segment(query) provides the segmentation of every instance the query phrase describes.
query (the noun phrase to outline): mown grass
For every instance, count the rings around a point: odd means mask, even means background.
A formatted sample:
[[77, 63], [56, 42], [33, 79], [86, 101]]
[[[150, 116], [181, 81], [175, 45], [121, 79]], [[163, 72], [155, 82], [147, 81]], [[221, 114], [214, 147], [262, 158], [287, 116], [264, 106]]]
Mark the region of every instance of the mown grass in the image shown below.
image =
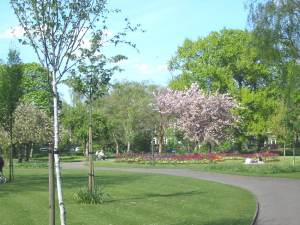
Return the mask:
[[[96, 171], [96, 184], [105, 186], [105, 191], [111, 195], [111, 200], [100, 205], [84, 205], [76, 203], [72, 196], [81, 187], [87, 184], [87, 171], [67, 170], [63, 172], [63, 184], [68, 224], [79, 225], [172, 225], [249, 225], [255, 210], [255, 200], [249, 192], [231, 186], [187, 178], [149, 174], [136, 174], [121, 172]], [[16, 179], [14, 183], [0, 185], [0, 225], [48, 225], [48, 197], [47, 193], [48, 181], [46, 169], [16, 169]]]
[[[60, 161], [65, 162], [77, 162], [86, 160], [86, 157], [82, 156], [74, 155], [60, 155]], [[48, 155], [44, 155], [46, 156], [41, 156], [32, 158], [31, 161], [36, 162], [43, 162], [48, 161]]]
[[[40, 157], [35, 157], [31, 159], [28, 162], [24, 161], [21, 163], [19, 163], [15, 158], [14, 163], [14, 164], [16, 168], [47, 168], [48, 166], [48, 156], [38, 156]], [[60, 156], [60, 161], [63, 162], [77, 162], [84, 161], [87, 159], [83, 156], [79, 156], [73, 155], [67, 156], [69, 155], [63, 155], [65, 156]], [[6, 161], [6, 162], [8, 162], [7, 158]]]
[[293, 165], [293, 157], [289, 156], [285, 157], [278, 157], [279, 161], [269, 162], [262, 165], [244, 165], [242, 160], [226, 160], [222, 162], [203, 164], [149, 164], [125, 163], [121, 163], [110, 160], [111, 161], [98, 161], [94, 164], [97, 166], [110, 167], [130, 167], [137, 168], [141, 167], [144, 168], [183, 168], [214, 172], [234, 174], [250, 176], [267, 176], [289, 178], [300, 179], [300, 156], [296, 156], [296, 163], [297, 164]]

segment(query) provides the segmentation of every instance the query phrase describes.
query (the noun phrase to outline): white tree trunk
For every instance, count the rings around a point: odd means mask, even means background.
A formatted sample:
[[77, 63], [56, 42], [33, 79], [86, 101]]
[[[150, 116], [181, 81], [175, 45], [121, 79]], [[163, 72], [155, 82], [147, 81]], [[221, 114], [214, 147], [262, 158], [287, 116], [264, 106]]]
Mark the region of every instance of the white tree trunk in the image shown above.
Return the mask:
[[114, 141], [115, 143], [116, 151], [116, 155], [119, 155], [119, 145], [115, 134], [113, 134]]
[[31, 143], [30, 155], [30, 159], [32, 159], [33, 153], [33, 143]]
[[130, 151], [131, 144], [128, 140], [127, 145], [127, 153], [131, 152]]
[[60, 213], [60, 217], [61, 225], [65, 225], [66, 223], [66, 214], [64, 205], [63, 201], [63, 197], [61, 181], [61, 172], [59, 156], [58, 147], [59, 137], [59, 133], [58, 112], [58, 96], [56, 80], [56, 75], [57, 74], [53, 73], [52, 82], [53, 96], [54, 116], [54, 153], [55, 173], [56, 177], [57, 193], [58, 200]]

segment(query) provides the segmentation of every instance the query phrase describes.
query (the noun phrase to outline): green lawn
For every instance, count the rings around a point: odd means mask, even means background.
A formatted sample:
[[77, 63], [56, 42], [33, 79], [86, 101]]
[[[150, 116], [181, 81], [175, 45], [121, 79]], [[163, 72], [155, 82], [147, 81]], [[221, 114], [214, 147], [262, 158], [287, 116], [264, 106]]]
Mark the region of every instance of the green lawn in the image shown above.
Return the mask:
[[143, 167], [150, 168], [154, 167], [161, 168], [186, 168], [204, 171], [218, 172], [223, 173], [236, 174], [250, 176], [265, 176], [280, 177], [289, 178], [300, 179], [300, 156], [296, 156], [296, 163], [293, 167], [293, 157], [289, 156], [287, 157], [279, 157], [279, 161], [269, 162], [262, 165], [244, 165], [242, 160], [227, 160], [223, 162], [214, 163], [208, 164], [156, 164], [155, 166], [151, 165], [140, 164], [130, 163], [119, 163], [111, 160], [105, 161], [99, 161], [95, 162], [95, 166], [116, 167]]
[[[102, 205], [83, 205], [75, 203], [72, 197], [74, 192], [87, 183], [86, 173], [78, 170], [64, 170], [63, 175], [63, 184], [67, 213], [68, 224], [73, 225], [191, 225], [249, 225], [255, 210], [255, 201], [252, 195], [248, 192], [238, 188], [226, 185], [186, 178], [162, 175], [125, 173], [118, 172], [97, 171], [96, 178], [97, 184], [104, 185], [105, 191], [111, 195], [112, 199]], [[15, 183], [0, 185], [0, 225], [48, 225], [47, 169], [16, 169], [16, 178]]]
[[[60, 161], [65, 162], [75, 162], [82, 161], [86, 159], [85, 157], [80, 155], [81, 156], [77, 155], [60, 155]], [[48, 155], [44, 155], [44, 156], [35, 157], [30, 160], [33, 161], [38, 161], [36, 162], [46, 161], [47, 163], [48, 159]]]

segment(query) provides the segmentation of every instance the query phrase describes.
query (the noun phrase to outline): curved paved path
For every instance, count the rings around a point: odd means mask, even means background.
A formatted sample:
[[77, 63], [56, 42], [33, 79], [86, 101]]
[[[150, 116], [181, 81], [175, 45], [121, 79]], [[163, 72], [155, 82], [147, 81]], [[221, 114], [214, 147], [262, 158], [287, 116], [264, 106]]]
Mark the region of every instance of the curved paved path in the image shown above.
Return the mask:
[[[129, 172], [150, 173], [155, 173], [179, 176], [189, 177], [217, 182], [241, 187], [250, 191], [256, 196], [259, 203], [259, 213], [256, 225], [300, 225], [300, 180], [266, 177], [253, 177], [233, 175], [222, 174], [183, 169], [163, 169], [129, 168], [112, 168], [96, 167], [95, 170], [105, 170]], [[63, 164], [63, 168], [74, 169], [84, 168], [84, 164], [79, 162], [80, 163], [67, 163]]]

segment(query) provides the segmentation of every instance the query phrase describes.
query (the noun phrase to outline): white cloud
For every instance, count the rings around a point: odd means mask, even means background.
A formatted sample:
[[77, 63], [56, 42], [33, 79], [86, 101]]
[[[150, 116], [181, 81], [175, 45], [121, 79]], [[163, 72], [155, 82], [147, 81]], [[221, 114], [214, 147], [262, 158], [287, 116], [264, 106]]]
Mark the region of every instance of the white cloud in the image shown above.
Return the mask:
[[16, 27], [9, 28], [4, 31], [5, 32], [0, 33], [0, 39], [5, 39], [20, 38], [24, 35], [25, 31], [24, 30], [21, 26], [14, 26]]
[[158, 73], [159, 72], [167, 72], [168, 70], [168, 66], [164, 64], [160, 64], [162, 65], [157, 65], [156, 69]]
[[134, 68], [140, 73], [144, 75], [155, 74], [166, 72], [168, 71], [167, 65], [164, 64], [152, 65], [145, 63], [136, 63], [138, 64], [134, 64]]
[[142, 74], [147, 74], [147, 75], [152, 73], [152, 71], [151, 67], [147, 64], [143, 63], [138, 63], [140, 64], [136, 64], [134, 65], [135, 69], [137, 69], [138, 72]]

